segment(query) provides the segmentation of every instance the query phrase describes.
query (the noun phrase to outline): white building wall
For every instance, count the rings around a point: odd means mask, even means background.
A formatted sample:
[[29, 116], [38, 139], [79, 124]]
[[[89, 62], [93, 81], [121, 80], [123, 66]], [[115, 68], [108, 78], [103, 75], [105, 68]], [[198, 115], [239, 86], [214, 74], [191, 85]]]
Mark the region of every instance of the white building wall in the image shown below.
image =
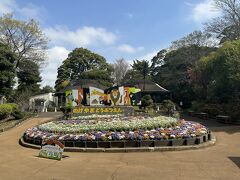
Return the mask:
[[[43, 112], [47, 112], [47, 106], [48, 106], [50, 102], [54, 102], [57, 108], [58, 101], [57, 97], [53, 96], [53, 93], [44, 93], [46, 94], [35, 95], [37, 96], [32, 96], [29, 100], [29, 106], [30, 110], [34, 110], [38, 109], [36, 110]], [[40, 106], [36, 107], [35, 104], [35, 100], [37, 100], [38, 99], [43, 99], [44, 101], [42, 106]]]

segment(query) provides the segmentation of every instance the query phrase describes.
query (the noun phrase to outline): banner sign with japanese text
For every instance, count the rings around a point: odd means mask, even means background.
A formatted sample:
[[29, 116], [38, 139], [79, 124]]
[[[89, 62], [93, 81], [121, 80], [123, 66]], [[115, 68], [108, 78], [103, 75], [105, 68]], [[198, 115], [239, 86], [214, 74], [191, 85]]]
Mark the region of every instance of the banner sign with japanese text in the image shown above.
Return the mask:
[[115, 114], [124, 113], [124, 109], [126, 108], [122, 107], [93, 107], [89, 106], [91, 107], [77, 107], [73, 108], [72, 112], [74, 113], [72, 114], [110, 114], [108, 113], [112, 114]]
[[48, 158], [48, 159], [61, 160], [63, 151], [64, 149], [64, 145], [60, 142], [56, 140], [48, 139], [50, 140], [44, 140], [41, 146], [40, 152], [39, 153], [39, 157]]

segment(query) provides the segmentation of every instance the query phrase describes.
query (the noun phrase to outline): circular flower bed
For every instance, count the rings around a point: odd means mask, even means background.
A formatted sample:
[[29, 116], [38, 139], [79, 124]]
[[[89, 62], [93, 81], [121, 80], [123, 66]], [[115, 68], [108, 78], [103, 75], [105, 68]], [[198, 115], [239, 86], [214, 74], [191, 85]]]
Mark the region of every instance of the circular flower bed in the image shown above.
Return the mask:
[[143, 117], [139, 116], [135, 117], [127, 117], [117, 116], [119, 117], [109, 118], [101, 118], [93, 120], [72, 120], [54, 121], [37, 126], [39, 130], [46, 132], [62, 133], [67, 134], [90, 133], [88, 132], [104, 131], [113, 132], [132, 131], [140, 129], [143, 130], [150, 130], [158, 128], [163, 128], [172, 127], [177, 125], [177, 120], [173, 118], [161, 116], [152, 118], [148, 117]]
[[[138, 142], [138, 143], [130, 146], [140, 146], [141, 142], [145, 141], [154, 142], [154, 144], [149, 143], [149, 146], [155, 146], [161, 142], [172, 142], [177, 140], [181, 143], [178, 145], [188, 145], [188, 143], [183, 140], [192, 140], [192, 144], [196, 144], [195, 142], [197, 137], [205, 137], [205, 141], [209, 139], [207, 136], [209, 133], [208, 129], [199, 123], [181, 120], [177, 120], [173, 118], [161, 116], [155, 117], [132, 116], [126, 117], [119, 115], [108, 115], [96, 116], [89, 117], [91, 116], [83, 116], [75, 118], [71, 120], [52, 121], [26, 130], [23, 137], [26, 142], [37, 144], [41, 144], [41, 141], [46, 138], [51, 139], [53, 138], [62, 142], [67, 146], [86, 147], [98, 147], [103, 141], [105, 143], [104, 147], [112, 147], [108, 142], [124, 142], [124, 144], [120, 143], [119, 147], [126, 147], [126, 143], [133, 142]], [[169, 145], [169, 143], [165, 143], [164, 145]], [[99, 144], [93, 144], [97, 142]], [[199, 141], [204, 141], [203, 139]]]

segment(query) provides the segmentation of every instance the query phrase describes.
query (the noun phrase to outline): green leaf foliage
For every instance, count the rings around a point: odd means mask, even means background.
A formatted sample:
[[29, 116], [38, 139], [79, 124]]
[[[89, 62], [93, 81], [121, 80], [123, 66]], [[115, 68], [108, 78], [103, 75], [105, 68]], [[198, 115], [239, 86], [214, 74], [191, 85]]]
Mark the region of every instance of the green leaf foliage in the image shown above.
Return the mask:
[[12, 112], [12, 106], [8, 104], [0, 104], [0, 120], [7, 118]]
[[4, 119], [10, 116], [10, 115], [14, 117], [16, 119], [22, 119], [25, 115], [25, 113], [20, 110], [18, 105], [14, 103], [8, 103], [4, 104], [0, 104], [0, 120]]
[[92, 52], [87, 49], [81, 48], [76, 48], [70, 53], [69, 54], [67, 59], [63, 61], [62, 65], [58, 68], [58, 72], [57, 79], [55, 83], [55, 87], [57, 90], [61, 89], [61, 86], [64, 81], [69, 81], [79, 79], [93, 79], [104, 85], [110, 85], [112, 81], [111, 77], [112, 67], [106, 62], [105, 58], [97, 54]]
[[45, 55], [47, 47], [48, 40], [40, 28], [39, 24], [33, 19], [28, 20], [26, 21], [18, 20], [13, 18], [13, 14], [3, 14], [3, 15], [0, 19], [0, 42], [9, 46], [11, 49], [16, 55], [15, 68], [19, 67], [21, 61], [26, 59], [30, 61], [32, 61], [38, 64], [40, 64], [44, 61], [46, 60]]
[[148, 107], [153, 105], [153, 101], [150, 95], [144, 95], [141, 100], [141, 103], [143, 107]]
[[[208, 72], [208, 81], [206, 85], [209, 90], [207, 94], [207, 100], [212, 101], [219, 103], [227, 103], [233, 101], [239, 101], [240, 89], [240, 70], [239, 72], [240, 66], [240, 40], [236, 40], [238, 41], [227, 42], [215, 52], [201, 59], [201, 64], [204, 64], [202, 71], [198, 71], [200, 76], [206, 71]], [[196, 69], [200, 67], [196, 66]]]
[[14, 65], [16, 58], [14, 52], [13, 54], [9, 47], [0, 43], [0, 81], [0, 95], [4, 95], [4, 96], [8, 97], [11, 95], [13, 84], [14, 86], [15, 69]]
[[18, 90], [22, 91], [23, 90], [27, 89], [32, 91], [34, 95], [40, 91], [40, 87], [39, 83], [41, 82], [41, 78], [40, 74], [39, 67], [35, 62], [28, 60], [24, 60], [20, 62], [19, 67], [19, 71], [17, 72], [19, 87], [18, 85]]
[[189, 107], [191, 103], [196, 97], [191, 84], [190, 85], [189, 70], [190, 69], [195, 66], [195, 63], [202, 57], [207, 55], [211, 52], [215, 50], [215, 48], [203, 47], [201, 47], [194, 45], [190, 46], [185, 46], [180, 48], [176, 50], [173, 50], [167, 53], [163, 59], [163, 65], [158, 67], [152, 75], [152, 80], [160, 84], [164, 87], [169, 90], [173, 93], [173, 101], [178, 102], [182, 101], [184, 107]]

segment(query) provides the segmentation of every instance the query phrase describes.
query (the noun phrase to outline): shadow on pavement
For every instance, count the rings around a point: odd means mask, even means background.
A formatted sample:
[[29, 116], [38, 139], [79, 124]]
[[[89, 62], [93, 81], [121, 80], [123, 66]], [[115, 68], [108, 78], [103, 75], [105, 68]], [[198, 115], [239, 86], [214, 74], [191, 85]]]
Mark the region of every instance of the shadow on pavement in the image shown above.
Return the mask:
[[233, 162], [240, 168], [240, 157], [227, 157]]

